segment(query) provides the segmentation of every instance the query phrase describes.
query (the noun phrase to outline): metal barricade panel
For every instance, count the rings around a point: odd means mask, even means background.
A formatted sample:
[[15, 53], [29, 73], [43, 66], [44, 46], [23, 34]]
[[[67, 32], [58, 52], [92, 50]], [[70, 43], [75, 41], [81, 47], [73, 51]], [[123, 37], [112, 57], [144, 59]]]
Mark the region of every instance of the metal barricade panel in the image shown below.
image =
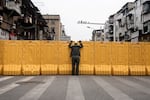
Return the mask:
[[113, 65], [112, 68], [112, 74], [115, 75], [129, 75], [129, 69], [128, 65]]
[[4, 43], [3, 58], [3, 64], [6, 65], [4, 64], [9, 65], [11, 64], [16, 65], [21, 65], [22, 63], [22, 51], [23, 47], [22, 46], [22, 42], [18, 41], [5, 41]]
[[3, 69], [3, 65], [0, 65], [0, 75], [2, 75]]
[[42, 64], [41, 67], [41, 74], [44, 75], [54, 75], [58, 74], [58, 65], [54, 64]]
[[111, 63], [111, 43], [96, 42], [95, 42], [95, 48], [94, 52], [95, 50], [94, 55], [95, 65], [100, 65], [101, 64], [106, 65], [110, 65]]
[[58, 50], [58, 56], [57, 63], [59, 63], [59, 65], [64, 64], [71, 64], [71, 59], [70, 54], [71, 50], [68, 45], [69, 45], [69, 42], [63, 41], [59, 42], [58, 43], [58, 48], [59, 52]]
[[111, 65], [95, 65], [95, 75], [112, 75], [112, 69]]
[[112, 45], [111, 49], [112, 47], [111, 52], [111, 59], [112, 63], [111, 61], [112, 65], [128, 65], [128, 43], [121, 43], [117, 42], [119, 43], [112, 43]]
[[41, 65], [48, 64], [54, 64], [58, 65], [59, 61], [58, 60], [58, 54], [59, 56], [58, 49], [59, 49], [58, 42], [54, 41], [41, 41], [41, 42], [40, 46], [41, 44], [40, 50], [41, 48], [40, 52], [41, 50]]
[[25, 75], [40, 75], [40, 65], [34, 65], [28, 64], [30, 65], [22, 65], [22, 74]]
[[146, 75], [146, 69], [145, 65], [130, 65], [129, 67], [130, 75]]
[[79, 67], [79, 73], [82, 75], [93, 75], [94, 73], [94, 66], [86, 64], [81, 64]]
[[61, 64], [60, 66], [59, 64], [58, 71], [60, 72], [57, 72], [61, 75], [71, 75], [72, 73], [72, 69], [71, 64]]
[[83, 48], [81, 48], [81, 53], [80, 51], [81, 56], [80, 59], [81, 57], [80, 64], [88, 64], [92, 66], [94, 65], [94, 43], [92, 42], [82, 42], [83, 44]]
[[4, 41], [0, 40], [0, 65], [3, 65], [3, 60], [4, 60], [3, 56], [4, 52]]
[[142, 53], [143, 51], [145, 65], [148, 66], [150, 65], [150, 43], [148, 42], [144, 42], [146, 43], [142, 43]]
[[3, 75], [21, 75], [22, 74], [21, 71], [21, 65], [16, 65], [10, 64], [12, 65], [4, 65], [3, 70]]
[[38, 41], [23, 41], [23, 49], [22, 60], [23, 58], [22, 63], [24, 65], [28, 64], [35, 65], [40, 65], [41, 63], [40, 59], [41, 61], [41, 59], [40, 55], [41, 57], [40, 52], [40, 42]]
[[142, 47], [141, 43], [130, 43], [129, 46], [129, 65], [144, 65], [144, 56], [142, 52]]

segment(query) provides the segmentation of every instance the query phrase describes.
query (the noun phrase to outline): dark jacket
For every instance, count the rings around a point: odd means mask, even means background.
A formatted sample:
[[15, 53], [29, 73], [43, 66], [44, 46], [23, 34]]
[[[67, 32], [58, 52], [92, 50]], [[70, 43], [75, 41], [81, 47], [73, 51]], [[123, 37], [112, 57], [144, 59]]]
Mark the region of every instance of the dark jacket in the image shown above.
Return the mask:
[[71, 54], [70, 55], [71, 57], [76, 56], [80, 56], [80, 48], [84, 47], [83, 46], [83, 44], [81, 42], [80, 45], [75, 45], [71, 46], [71, 42], [69, 45], [69, 48], [71, 48]]

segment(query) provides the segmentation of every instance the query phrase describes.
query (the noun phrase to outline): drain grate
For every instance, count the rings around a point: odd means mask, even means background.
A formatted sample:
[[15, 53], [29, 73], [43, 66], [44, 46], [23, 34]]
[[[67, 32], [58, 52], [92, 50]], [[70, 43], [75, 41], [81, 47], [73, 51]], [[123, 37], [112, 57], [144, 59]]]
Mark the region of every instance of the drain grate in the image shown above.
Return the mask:
[[40, 81], [25, 81], [23, 82], [16, 82], [16, 84], [22, 84], [20, 85], [27, 84], [44, 84], [46, 82]]

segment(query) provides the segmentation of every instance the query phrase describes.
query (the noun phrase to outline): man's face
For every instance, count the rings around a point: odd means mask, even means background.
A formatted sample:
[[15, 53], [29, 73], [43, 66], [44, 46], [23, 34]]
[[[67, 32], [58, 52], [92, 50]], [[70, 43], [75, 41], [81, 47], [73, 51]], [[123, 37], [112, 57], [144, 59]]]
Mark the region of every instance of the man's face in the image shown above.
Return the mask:
[[74, 44], [77, 45], [77, 43]]

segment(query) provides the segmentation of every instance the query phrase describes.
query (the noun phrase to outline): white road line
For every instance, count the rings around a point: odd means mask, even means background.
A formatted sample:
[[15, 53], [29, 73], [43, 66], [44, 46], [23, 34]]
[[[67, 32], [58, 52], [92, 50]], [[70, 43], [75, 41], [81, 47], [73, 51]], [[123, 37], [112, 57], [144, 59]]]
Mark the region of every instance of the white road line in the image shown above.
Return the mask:
[[7, 80], [8, 79], [15, 77], [13, 76], [8, 76], [0, 78], [0, 82], [3, 81]]
[[70, 77], [68, 85], [67, 93], [66, 98], [66, 100], [85, 100], [81, 87], [79, 81], [78, 77], [74, 76], [76, 77]]
[[99, 78], [94, 77], [94, 79], [98, 85], [102, 87], [114, 100], [134, 100], [120, 90], [116, 88], [109, 83], [102, 79], [103, 78], [97, 77]]
[[30, 91], [24, 95], [24, 96], [19, 99], [20, 100], [38, 100], [40, 97], [51, 84], [55, 78], [53, 75], [52, 77], [50, 77], [47, 79], [46, 79], [44, 84], [40, 84], [38, 85]]
[[22, 82], [30, 80], [34, 77], [32, 75], [31, 77], [27, 77], [25, 78], [12, 83], [1, 88], [0, 89], [0, 95], [4, 93], [13, 89], [14, 88], [18, 87], [20, 85], [15, 83], [20, 82]]
[[150, 80], [143, 77], [133, 77], [135, 78], [142, 81], [150, 84]]
[[150, 88], [148, 88], [136, 83], [126, 79], [118, 77], [113, 77], [117, 80], [118, 80], [123, 83], [127, 85], [137, 89], [138, 90], [147, 94], [150, 94]]

